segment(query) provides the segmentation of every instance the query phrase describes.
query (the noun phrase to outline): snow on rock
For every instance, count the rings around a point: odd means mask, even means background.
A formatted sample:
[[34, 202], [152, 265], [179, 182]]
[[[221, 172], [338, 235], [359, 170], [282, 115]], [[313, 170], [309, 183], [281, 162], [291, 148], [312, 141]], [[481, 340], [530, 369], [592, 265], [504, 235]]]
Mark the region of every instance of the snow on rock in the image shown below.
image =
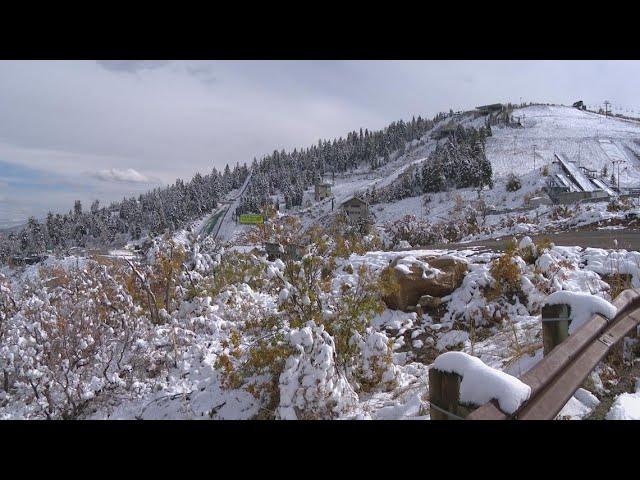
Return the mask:
[[580, 420], [589, 415], [600, 402], [597, 397], [587, 390], [579, 388], [558, 414], [557, 418], [573, 420]]
[[468, 332], [460, 330], [452, 330], [445, 333], [439, 337], [437, 342], [436, 347], [439, 351], [462, 344], [469, 340], [469, 336]]
[[617, 313], [617, 308], [606, 300], [588, 293], [580, 292], [559, 291], [552, 294], [547, 297], [545, 304], [549, 305], [566, 304], [571, 306], [571, 323], [569, 327], [569, 334], [574, 333], [579, 327], [585, 323], [595, 314], [599, 314], [611, 320]]
[[429, 265], [428, 263], [417, 259], [414, 256], [411, 255], [398, 259], [395, 269], [406, 275], [412, 274], [411, 266], [420, 271], [422, 271], [422, 279], [431, 279], [443, 273], [442, 271]]
[[514, 413], [529, 397], [531, 393], [531, 388], [516, 378], [501, 371], [492, 368], [483, 363], [480, 359], [462, 352], [447, 352], [437, 357], [432, 367], [444, 372], [455, 373], [462, 377], [460, 388], [460, 402], [465, 403], [479, 405], [485, 404], [493, 399], [497, 400], [501, 410], [508, 414]]
[[405, 330], [411, 328], [417, 320], [417, 314], [414, 312], [407, 313], [397, 310], [386, 309], [380, 314], [375, 316], [371, 321], [372, 326], [377, 329], [392, 329], [399, 330], [404, 328]]

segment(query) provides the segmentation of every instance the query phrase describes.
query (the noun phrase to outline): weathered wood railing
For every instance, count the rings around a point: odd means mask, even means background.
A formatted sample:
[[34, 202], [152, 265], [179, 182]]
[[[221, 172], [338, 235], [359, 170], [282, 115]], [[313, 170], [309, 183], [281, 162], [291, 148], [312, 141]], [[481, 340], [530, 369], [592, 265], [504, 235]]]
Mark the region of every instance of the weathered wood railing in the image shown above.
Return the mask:
[[531, 394], [528, 401], [521, 406], [514, 414], [508, 415], [501, 411], [495, 399], [465, 415], [468, 406], [459, 405], [457, 397], [459, 391], [455, 390], [460, 383], [460, 377], [454, 374], [444, 377], [441, 372], [430, 372], [430, 389], [432, 405], [431, 419], [463, 418], [473, 420], [497, 420], [516, 419], [521, 420], [538, 419], [554, 419], [560, 411], [595, 368], [613, 348], [620, 341], [640, 325], [640, 289], [630, 289], [621, 293], [613, 302], [618, 311], [615, 317], [609, 320], [597, 314], [575, 331], [572, 335], [568, 336], [568, 322], [564, 321], [569, 313], [565, 306], [554, 306], [546, 312], [547, 322], [543, 322], [543, 329], [545, 357], [537, 364], [522, 376], [520, 380], [531, 387]]

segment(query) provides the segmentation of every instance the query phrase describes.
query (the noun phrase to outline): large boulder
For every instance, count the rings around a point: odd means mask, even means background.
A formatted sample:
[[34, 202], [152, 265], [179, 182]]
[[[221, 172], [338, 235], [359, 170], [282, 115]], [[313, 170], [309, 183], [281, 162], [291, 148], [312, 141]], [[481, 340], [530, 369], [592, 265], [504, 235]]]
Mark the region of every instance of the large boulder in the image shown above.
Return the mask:
[[420, 303], [421, 297], [426, 307], [439, 303], [436, 299], [450, 294], [460, 286], [464, 277], [468, 270], [467, 263], [462, 259], [449, 256], [426, 256], [422, 257], [404, 256], [395, 258], [387, 268], [395, 278], [399, 287], [393, 294], [385, 296], [383, 300], [390, 309], [407, 311]]

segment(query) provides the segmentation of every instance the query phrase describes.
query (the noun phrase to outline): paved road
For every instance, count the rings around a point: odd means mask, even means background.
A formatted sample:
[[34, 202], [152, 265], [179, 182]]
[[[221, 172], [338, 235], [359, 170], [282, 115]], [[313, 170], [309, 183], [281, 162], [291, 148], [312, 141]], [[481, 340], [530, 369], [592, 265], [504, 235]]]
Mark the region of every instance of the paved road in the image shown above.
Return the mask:
[[[615, 248], [640, 251], [640, 230], [620, 229], [618, 230], [590, 230], [566, 232], [544, 234], [540, 235], [530, 235], [533, 241], [536, 242], [541, 239], [547, 237], [554, 243], [559, 246], [576, 246], [611, 249]], [[513, 237], [509, 236], [498, 239], [479, 241], [466, 243], [439, 245], [433, 246], [436, 248], [463, 248], [473, 246], [483, 246], [495, 251], [503, 251], [506, 245]], [[521, 238], [524, 235], [518, 235], [517, 238]], [[617, 247], [615, 242], [617, 239]]]
[[[212, 215], [205, 223], [206, 228], [210, 231], [214, 238], [218, 239], [224, 242], [230, 240], [235, 230], [236, 224], [232, 217], [235, 210], [239, 205], [242, 196], [249, 184], [252, 172], [250, 170], [239, 193], [234, 197], [228, 200], [229, 201], [229, 205], [220, 218], [220, 210]], [[215, 216], [219, 217], [216, 225], [209, 225]]]

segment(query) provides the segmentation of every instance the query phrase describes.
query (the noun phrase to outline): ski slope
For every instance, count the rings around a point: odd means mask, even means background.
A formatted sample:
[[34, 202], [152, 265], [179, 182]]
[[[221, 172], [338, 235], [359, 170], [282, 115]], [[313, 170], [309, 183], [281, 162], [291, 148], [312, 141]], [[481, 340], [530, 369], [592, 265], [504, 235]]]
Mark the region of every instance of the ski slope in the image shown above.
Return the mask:
[[573, 178], [582, 191], [587, 192], [592, 192], [596, 190], [595, 186], [582, 172], [575, 163], [568, 160], [564, 154], [556, 154], [555, 157], [561, 164], [570, 174]]
[[613, 170], [612, 160], [620, 160], [620, 185], [625, 187], [640, 186], [640, 163], [632, 152], [640, 153], [640, 123], [601, 115], [563, 106], [531, 106], [514, 110], [513, 116], [524, 118], [522, 128], [493, 127], [493, 136], [487, 139], [486, 150], [487, 157], [492, 163], [495, 177], [505, 176], [511, 172], [521, 174], [534, 169], [534, 144], [535, 146], [535, 168], [553, 162], [555, 154], [561, 154], [578, 166], [583, 166], [600, 172], [606, 166], [609, 173]]

